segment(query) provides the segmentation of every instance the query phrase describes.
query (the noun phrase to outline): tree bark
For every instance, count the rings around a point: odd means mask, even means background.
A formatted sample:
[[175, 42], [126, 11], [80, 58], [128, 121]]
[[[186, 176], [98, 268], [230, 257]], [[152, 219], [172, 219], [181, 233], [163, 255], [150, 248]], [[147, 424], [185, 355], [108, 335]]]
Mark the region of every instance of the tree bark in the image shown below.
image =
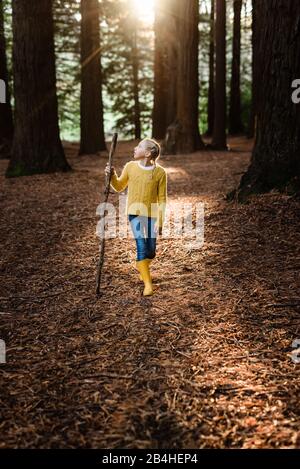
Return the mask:
[[4, 0], [0, 0], [0, 79], [5, 82], [5, 103], [0, 103], [1, 110], [0, 115], [0, 158], [9, 158], [10, 156], [13, 134], [13, 119], [10, 96], [10, 93], [8, 81], [8, 75], [6, 55], [6, 46], [4, 26], [3, 1]]
[[56, 91], [55, 60], [53, 31], [52, 0], [13, 0], [13, 34], [14, 38], [13, 51], [15, 112], [15, 127], [12, 150], [12, 155], [5, 175], [9, 177], [58, 171], [66, 171], [71, 169], [65, 157], [59, 134], [57, 100]]
[[208, 126], [206, 134], [207, 136], [211, 136], [213, 131], [214, 119], [214, 99], [215, 101], [214, 93], [214, 89], [215, 57], [215, 0], [211, 0], [211, 4], [210, 27], [210, 36], [209, 59], [209, 79], [208, 102]]
[[177, 35], [178, 41], [177, 85], [177, 105], [175, 122], [168, 127], [165, 141], [163, 147], [164, 153], [190, 153], [204, 148], [204, 144], [199, 133], [198, 118], [199, 113], [198, 108], [199, 87], [198, 78], [198, 53], [199, 33], [198, 29], [199, 17], [199, 7], [198, 0], [185, 0], [184, 2], [180, 1], [178, 8], [178, 31]]
[[139, 69], [139, 64], [137, 42], [137, 27], [134, 21], [132, 24], [133, 31], [132, 29], [132, 59], [133, 81], [133, 86], [134, 108], [134, 125], [135, 139], [141, 139], [141, 120], [140, 111], [139, 88], [139, 75], [138, 77]]
[[261, 70], [259, 52], [259, 31], [260, 31], [258, 10], [259, 4], [262, 0], [252, 0], [252, 89], [251, 106], [248, 130], [247, 134], [248, 138], [255, 138], [255, 133], [257, 118], [257, 108], [259, 101], [259, 94], [261, 78]]
[[224, 0], [216, 0], [216, 65], [215, 88], [215, 103], [214, 124], [212, 144], [213, 148], [217, 150], [227, 150], [226, 137], [226, 4]]
[[241, 102], [240, 79], [240, 66], [241, 44], [241, 18], [242, 0], [234, 0], [234, 16], [233, 39], [232, 61], [231, 80], [230, 106], [229, 113], [229, 133], [232, 135], [237, 135], [244, 132], [244, 127], [241, 118]]
[[152, 138], [163, 139], [165, 135], [167, 126], [168, 87], [169, 81], [171, 77], [168, 73], [167, 37], [166, 33], [169, 23], [169, 13], [167, 9], [168, 5], [160, 0], [155, 0], [155, 18], [154, 25], [155, 41], [154, 45], [155, 49], [154, 54], [154, 101], [152, 119]]
[[80, 8], [81, 14], [81, 96], [80, 104], [81, 112], [81, 140], [79, 154], [92, 154], [106, 149], [104, 130], [102, 91], [102, 77], [100, 43], [99, 0], [81, 0]]
[[178, 58], [178, 39], [177, 39], [179, 20], [179, 13], [178, 8], [179, 4], [178, 0], [165, 0], [163, 4], [166, 12], [166, 19], [165, 30], [167, 45], [167, 81], [168, 79], [167, 96], [166, 125], [169, 125], [176, 120], [177, 104], [177, 80]]
[[295, 79], [300, 77], [300, 3], [293, 0], [271, 0], [267, 2], [259, 0], [257, 10], [260, 20], [259, 49], [258, 53], [261, 59], [262, 75], [260, 86], [261, 89], [259, 103], [257, 107], [257, 134], [250, 165], [247, 171], [242, 177], [238, 188], [227, 195], [229, 200], [234, 197], [241, 202], [245, 201], [250, 194], [267, 192], [275, 188], [281, 191], [286, 191], [291, 194], [299, 191], [300, 187], [300, 111], [299, 104], [294, 103], [292, 99], [293, 88], [292, 83]]

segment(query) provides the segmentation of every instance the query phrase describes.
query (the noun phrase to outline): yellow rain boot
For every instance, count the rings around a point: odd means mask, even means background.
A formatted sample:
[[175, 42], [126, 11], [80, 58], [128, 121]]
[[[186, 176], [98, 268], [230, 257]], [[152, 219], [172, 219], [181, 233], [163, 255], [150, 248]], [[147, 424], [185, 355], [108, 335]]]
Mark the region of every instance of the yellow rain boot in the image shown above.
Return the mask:
[[137, 261], [137, 266], [140, 273], [145, 286], [144, 288], [143, 295], [145, 296], [149, 296], [153, 294], [152, 280], [151, 277], [149, 269], [149, 264], [148, 259], [144, 259], [140, 261]]
[[[153, 259], [150, 259], [146, 258], [145, 261], [146, 259], [150, 267], [150, 263], [151, 263]], [[140, 273], [139, 278], [142, 282], [143, 280], [143, 279]], [[135, 263], [137, 270], [139, 270], [138, 267], [137, 263], [138, 261], [135, 262]]]

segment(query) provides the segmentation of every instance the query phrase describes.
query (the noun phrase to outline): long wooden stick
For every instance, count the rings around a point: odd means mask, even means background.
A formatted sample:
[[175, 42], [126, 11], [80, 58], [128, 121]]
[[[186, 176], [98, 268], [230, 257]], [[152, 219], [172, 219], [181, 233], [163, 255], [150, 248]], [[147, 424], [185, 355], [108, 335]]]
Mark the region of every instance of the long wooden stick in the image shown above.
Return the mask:
[[[100, 240], [99, 253], [99, 259], [97, 267], [96, 284], [96, 295], [100, 295], [100, 286], [102, 270], [103, 265], [104, 261], [105, 249], [105, 237], [104, 233]], [[110, 171], [108, 176], [106, 179], [106, 186], [104, 192], [105, 197], [104, 198], [104, 203], [107, 203], [110, 191], [111, 172], [112, 162], [113, 155], [116, 147], [118, 135], [117, 133], [114, 133], [111, 144], [109, 153], [109, 157], [108, 162]], [[106, 213], [102, 216], [105, 217]], [[104, 226], [104, 232], [105, 230], [105, 224]]]

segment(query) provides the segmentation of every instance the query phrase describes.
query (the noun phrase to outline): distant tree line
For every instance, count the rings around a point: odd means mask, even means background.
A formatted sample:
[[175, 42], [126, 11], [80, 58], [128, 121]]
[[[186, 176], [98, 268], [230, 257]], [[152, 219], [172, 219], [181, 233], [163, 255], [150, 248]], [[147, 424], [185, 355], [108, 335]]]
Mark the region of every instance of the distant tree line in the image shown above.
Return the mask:
[[126, 137], [138, 139], [146, 133], [160, 140], [164, 153], [176, 154], [210, 149], [227, 151], [227, 135], [245, 135], [255, 140], [251, 163], [238, 188], [228, 194], [228, 199], [235, 198], [242, 200], [250, 193], [267, 191], [275, 187], [293, 192], [299, 189], [300, 114], [298, 105], [291, 100], [291, 83], [300, 76], [299, 40], [300, 4], [292, 0], [205, 0], [155, 0], [155, 18], [153, 27], [142, 23], [135, 13], [133, 0], [26, 0], [0, 0], [0, 76], [7, 84], [7, 103], [1, 104], [0, 123], [0, 155], [9, 159], [6, 176], [14, 176], [71, 169], [65, 157], [61, 139], [61, 128], [80, 129], [80, 154], [104, 152], [108, 135], [105, 131], [106, 119], [112, 122], [110, 130], [117, 129]]

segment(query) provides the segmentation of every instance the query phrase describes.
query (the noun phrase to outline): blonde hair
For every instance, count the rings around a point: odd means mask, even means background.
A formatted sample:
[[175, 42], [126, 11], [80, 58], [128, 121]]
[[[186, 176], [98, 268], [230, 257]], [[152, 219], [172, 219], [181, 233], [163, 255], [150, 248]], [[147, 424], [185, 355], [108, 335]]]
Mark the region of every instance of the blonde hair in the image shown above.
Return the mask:
[[144, 143], [145, 143], [145, 148], [148, 152], [149, 150], [151, 155], [151, 160], [155, 163], [159, 158], [161, 153], [161, 149], [160, 145], [155, 139], [149, 138], [145, 138], [141, 141]]

